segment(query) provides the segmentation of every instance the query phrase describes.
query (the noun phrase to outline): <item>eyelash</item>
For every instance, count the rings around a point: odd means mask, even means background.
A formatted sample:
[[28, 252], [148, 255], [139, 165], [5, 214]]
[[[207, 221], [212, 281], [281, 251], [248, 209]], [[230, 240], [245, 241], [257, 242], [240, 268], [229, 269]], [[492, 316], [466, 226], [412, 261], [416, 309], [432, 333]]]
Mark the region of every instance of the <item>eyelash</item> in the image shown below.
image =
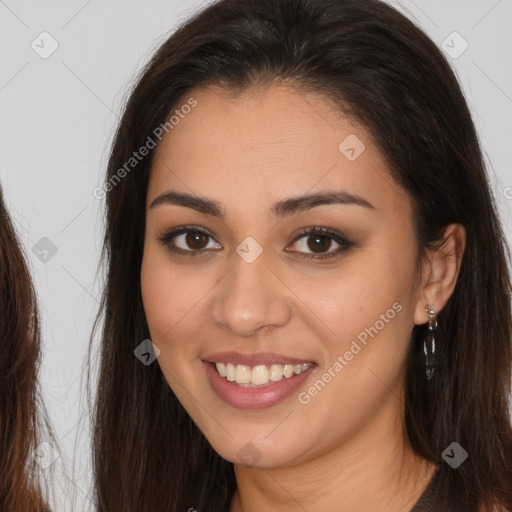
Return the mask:
[[[324, 259], [339, 255], [344, 252], [350, 249], [354, 244], [342, 235], [332, 229], [320, 226], [304, 227], [299, 231], [299, 235], [291, 242], [294, 243], [303, 238], [316, 235], [327, 236], [341, 246], [333, 252], [321, 254], [305, 253], [300, 253], [302, 258], [309, 260], [318, 259]], [[182, 226], [166, 233], [157, 239], [171, 251], [175, 253], [182, 254], [193, 257], [198, 256], [211, 251], [211, 249], [186, 250], [173, 246], [170, 242], [177, 236], [192, 232], [202, 234], [214, 239], [209, 233], [202, 229], [195, 226]], [[298, 252], [296, 251], [286, 251], [289, 252]]]

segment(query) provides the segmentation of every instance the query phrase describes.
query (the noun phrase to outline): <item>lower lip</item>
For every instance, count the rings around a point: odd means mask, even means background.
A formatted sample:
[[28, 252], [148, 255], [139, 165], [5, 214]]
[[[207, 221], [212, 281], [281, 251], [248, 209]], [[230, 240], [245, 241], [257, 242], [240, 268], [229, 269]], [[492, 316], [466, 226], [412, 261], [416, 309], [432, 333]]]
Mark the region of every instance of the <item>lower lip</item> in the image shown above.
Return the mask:
[[221, 377], [215, 367], [211, 362], [203, 361], [211, 385], [220, 398], [229, 405], [237, 408], [248, 409], [258, 409], [272, 406], [284, 400], [294, 393], [306, 380], [317, 365], [314, 364], [304, 372], [289, 378], [284, 378], [267, 386], [258, 388], [252, 388], [239, 386], [235, 383], [229, 381], [225, 378]]

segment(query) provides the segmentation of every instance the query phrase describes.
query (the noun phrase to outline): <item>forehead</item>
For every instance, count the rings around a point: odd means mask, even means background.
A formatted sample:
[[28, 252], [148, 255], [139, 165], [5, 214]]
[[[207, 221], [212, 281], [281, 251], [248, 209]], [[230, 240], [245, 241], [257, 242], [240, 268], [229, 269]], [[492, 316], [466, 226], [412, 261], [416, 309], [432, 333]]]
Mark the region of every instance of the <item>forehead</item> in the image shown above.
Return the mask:
[[384, 159], [367, 130], [358, 123], [341, 114], [323, 97], [282, 85], [273, 85], [269, 87], [253, 87], [237, 96], [217, 87], [192, 90], [176, 107], [177, 111], [192, 98], [198, 103], [193, 109], [185, 109], [157, 148], [149, 183], [148, 200], [167, 189], [176, 190], [214, 198], [226, 204], [243, 202], [246, 208], [285, 197], [323, 190], [342, 188], [354, 194], [362, 196], [377, 208], [394, 210], [407, 208], [408, 196], [391, 178]]

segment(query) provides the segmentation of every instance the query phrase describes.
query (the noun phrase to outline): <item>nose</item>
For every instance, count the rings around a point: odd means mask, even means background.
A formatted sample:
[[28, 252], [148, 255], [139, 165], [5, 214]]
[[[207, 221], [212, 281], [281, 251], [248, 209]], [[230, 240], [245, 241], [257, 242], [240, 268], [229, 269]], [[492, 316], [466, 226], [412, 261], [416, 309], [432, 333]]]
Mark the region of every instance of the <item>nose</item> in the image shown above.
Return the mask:
[[288, 298], [289, 290], [270, 268], [263, 253], [254, 261], [249, 263], [234, 253], [232, 258], [233, 262], [231, 269], [228, 273], [214, 289], [215, 293], [211, 295], [212, 303], [210, 307], [211, 321], [218, 327], [241, 337], [249, 337], [265, 333], [274, 328], [285, 326], [290, 321], [291, 315], [290, 304]]

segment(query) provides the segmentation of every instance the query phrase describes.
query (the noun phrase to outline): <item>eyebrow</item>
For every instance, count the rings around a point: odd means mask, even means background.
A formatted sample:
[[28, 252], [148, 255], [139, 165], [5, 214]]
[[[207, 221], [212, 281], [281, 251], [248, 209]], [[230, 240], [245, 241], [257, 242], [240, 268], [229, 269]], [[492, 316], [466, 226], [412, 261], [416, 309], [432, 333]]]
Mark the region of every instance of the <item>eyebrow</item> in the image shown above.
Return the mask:
[[[375, 210], [377, 209], [363, 198], [359, 196], [341, 190], [339, 191], [330, 191], [293, 197], [278, 201], [271, 207], [271, 214], [279, 218], [303, 212], [319, 206], [335, 204], [350, 205], [356, 205]], [[154, 208], [163, 204], [183, 206], [193, 209], [203, 214], [210, 215], [221, 218], [225, 218], [225, 210], [220, 202], [214, 200], [185, 193], [173, 191], [166, 191], [155, 198], [151, 203], [150, 208]]]

